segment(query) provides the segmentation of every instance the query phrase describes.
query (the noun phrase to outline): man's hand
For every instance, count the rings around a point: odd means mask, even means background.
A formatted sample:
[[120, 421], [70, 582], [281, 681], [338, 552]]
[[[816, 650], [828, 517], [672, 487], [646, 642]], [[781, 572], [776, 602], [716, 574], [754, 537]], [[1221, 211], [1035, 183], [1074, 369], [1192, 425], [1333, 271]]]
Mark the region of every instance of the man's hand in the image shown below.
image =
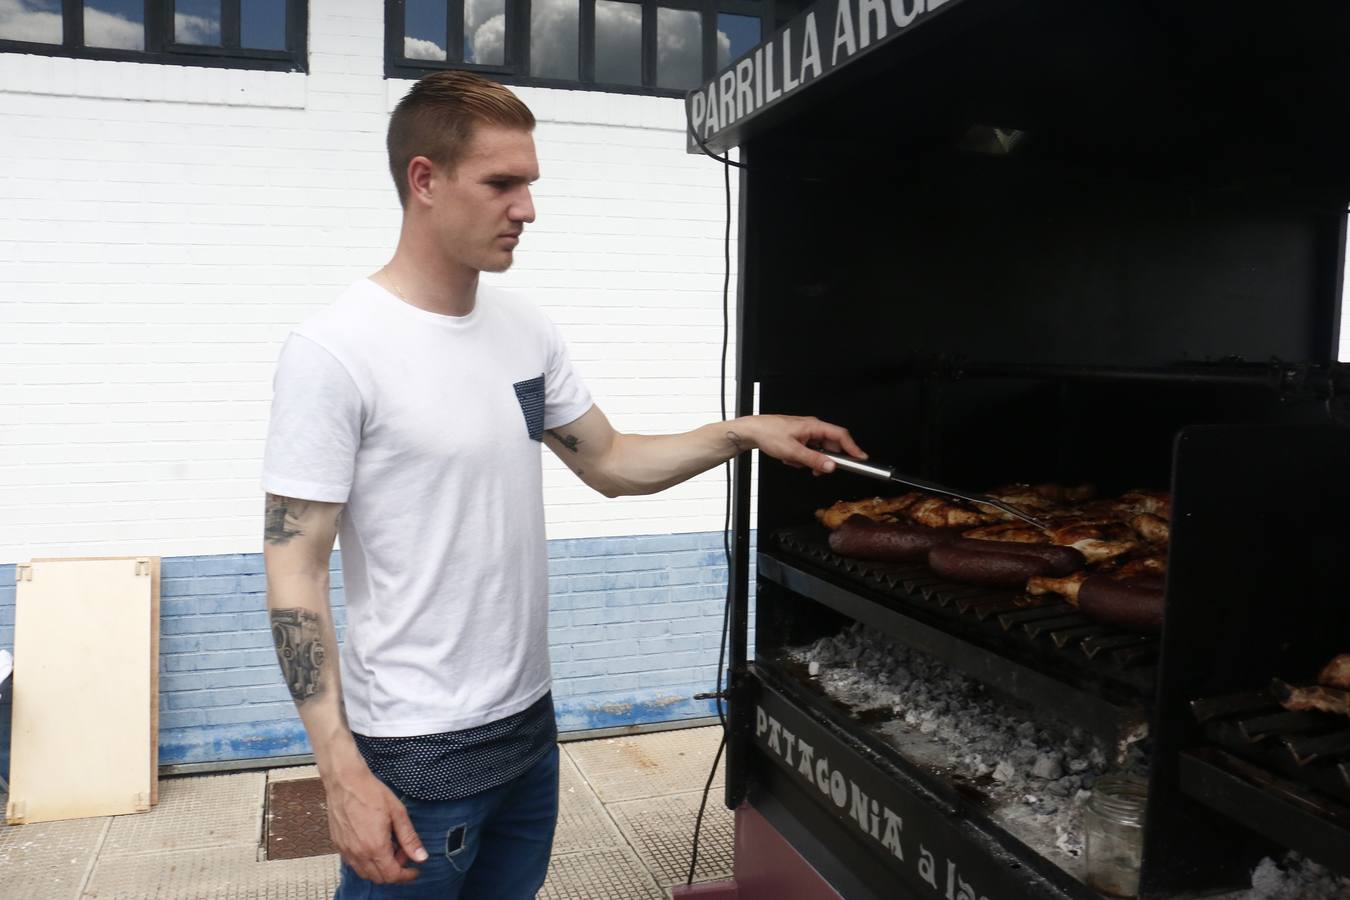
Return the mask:
[[816, 475], [832, 473], [836, 463], [818, 451], [842, 452], [857, 459], [866, 459], [867, 455], [854, 441], [846, 429], [809, 417], [762, 415], [741, 418], [727, 423], [727, 438], [743, 450], [754, 448], [791, 466], [810, 468]]
[[406, 883], [418, 877], [419, 870], [409, 862], [423, 863], [428, 857], [403, 805], [383, 783], [367, 771], [359, 774], [352, 774], [325, 784], [330, 834], [342, 857], [361, 877], [374, 883]]

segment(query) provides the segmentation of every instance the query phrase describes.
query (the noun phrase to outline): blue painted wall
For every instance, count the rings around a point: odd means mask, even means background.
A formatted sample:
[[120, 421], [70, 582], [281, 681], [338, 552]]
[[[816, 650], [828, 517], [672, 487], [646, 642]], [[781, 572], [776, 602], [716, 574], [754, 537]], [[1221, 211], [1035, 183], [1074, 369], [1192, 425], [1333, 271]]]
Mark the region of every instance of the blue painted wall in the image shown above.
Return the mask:
[[[692, 718], [714, 714], [712, 702], [689, 699], [714, 685], [726, 576], [720, 532], [550, 541], [550, 639], [559, 730], [568, 731]], [[265, 607], [265, 581], [261, 554], [164, 558], [161, 585], [160, 758], [162, 764], [232, 760], [308, 753], [310, 748], [275, 661]], [[12, 649], [14, 636], [14, 565], [0, 566], [0, 648]], [[8, 771], [11, 696], [0, 699], [0, 771]], [[346, 628], [338, 554], [332, 564], [334, 613], [340, 641]]]

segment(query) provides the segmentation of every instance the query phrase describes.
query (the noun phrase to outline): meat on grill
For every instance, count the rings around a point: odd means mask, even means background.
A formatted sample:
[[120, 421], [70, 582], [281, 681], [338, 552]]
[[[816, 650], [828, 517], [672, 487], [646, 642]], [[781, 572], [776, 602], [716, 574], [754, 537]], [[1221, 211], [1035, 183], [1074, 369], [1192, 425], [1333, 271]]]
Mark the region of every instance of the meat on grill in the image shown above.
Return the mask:
[[1082, 566], [1082, 556], [1069, 548], [1022, 543], [983, 541], [963, 538], [936, 546], [928, 555], [928, 566], [934, 573], [957, 582], [995, 587], [1021, 587], [1033, 576], [1066, 574]]
[[1046, 511], [1053, 510], [1066, 504], [1075, 504], [1093, 499], [1096, 494], [1095, 486], [1088, 484], [1070, 486], [1049, 483], [1040, 485], [1020, 484], [1005, 485], [986, 492], [991, 496], [1010, 504], [1029, 511]]
[[887, 498], [875, 497], [854, 501], [840, 501], [825, 509], [816, 510], [815, 516], [821, 524], [832, 530], [837, 528], [854, 515], [860, 515], [872, 520], [882, 522], [893, 522], [909, 507], [927, 495], [917, 492], [911, 492], [900, 496]]
[[1059, 577], [1049, 576], [1036, 576], [1029, 579], [1026, 585], [1027, 593], [1033, 596], [1043, 596], [1049, 594], [1059, 595], [1072, 604], [1077, 605], [1079, 592], [1083, 583], [1090, 575], [1085, 571], [1079, 571], [1066, 576]]
[[1341, 715], [1350, 716], [1350, 691], [1333, 687], [1316, 686], [1308, 687], [1294, 687], [1276, 681], [1275, 692], [1282, 706], [1291, 711], [1318, 711]]
[[1121, 507], [1136, 513], [1148, 513], [1169, 521], [1171, 520], [1172, 503], [1170, 494], [1163, 491], [1136, 489], [1122, 495], [1118, 502]]
[[1318, 684], [1325, 686], [1350, 691], [1350, 654], [1340, 654], [1332, 659], [1321, 671], [1318, 677]]
[[1317, 711], [1350, 716], [1350, 654], [1339, 654], [1323, 667], [1318, 676], [1318, 685], [1303, 687], [1291, 686], [1277, 679], [1273, 685], [1273, 689], [1282, 706], [1291, 711]]
[[968, 505], [938, 497], [929, 496], [919, 500], [907, 508], [905, 512], [909, 519], [917, 524], [938, 528], [945, 527], [971, 527], [998, 521], [1005, 517], [1002, 513], [997, 515], [980, 511]]
[[1157, 575], [1142, 575], [1120, 578], [1098, 575], [1093, 575], [1084, 580], [1078, 594], [1078, 606], [1085, 615], [1097, 622], [1133, 631], [1151, 633], [1161, 630], [1164, 616], [1164, 583]]
[[[1029, 579], [1026, 586], [1027, 593], [1033, 596], [1059, 595], [1071, 604], [1078, 605], [1080, 589], [1090, 573], [1086, 571], [1079, 571], [1062, 577], [1038, 576]], [[1166, 558], [1159, 556], [1150, 556], [1133, 559], [1113, 568], [1109, 563], [1097, 570], [1113, 579], [1120, 580], [1134, 579], [1144, 576], [1160, 576], [1166, 573]]]
[[890, 562], [922, 562], [927, 559], [929, 551], [941, 543], [956, 539], [960, 533], [960, 529], [940, 529], [914, 525], [876, 522], [860, 515], [854, 515], [832, 532], [828, 539], [829, 546], [835, 553], [852, 558]]
[[1140, 543], [1132, 528], [1124, 523], [1102, 519], [1097, 520], [1073, 521], [1050, 528], [1047, 534], [1052, 543], [1073, 548], [1081, 552], [1089, 564], [1099, 564], [1136, 551], [1140, 548]]
[[1145, 541], [1154, 545], [1165, 546], [1170, 538], [1170, 522], [1154, 513], [1140, 513], [1127, 520], [1130, 527]]
[[1048, 543], [1049, 539], [1042, 530], [1019, 521], [981, 526], [965, 531], [963, 537], [980, 540], [1041, 544]]

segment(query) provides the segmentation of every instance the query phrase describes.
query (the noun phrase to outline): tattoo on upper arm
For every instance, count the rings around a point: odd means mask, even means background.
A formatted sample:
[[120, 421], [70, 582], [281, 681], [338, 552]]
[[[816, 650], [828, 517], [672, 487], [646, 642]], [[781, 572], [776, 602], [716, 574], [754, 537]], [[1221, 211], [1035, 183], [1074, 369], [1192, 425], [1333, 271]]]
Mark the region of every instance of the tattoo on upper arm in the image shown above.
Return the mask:
[[577, 437], [571, 434], [563, 435], [557, 430], [553, 429], [549, 429], [547, 433], [557, 440], [561, 445], [573, 453], [579, 453], [579, 445], [583, 442]]
[[309, 698], [322, 692], [323, 684], [321, 677], [326, 656], [322, 620], [318, 614], [303, 608], [274, 609], [270, 613], [271, 625], [277, 657], [293, 701], [302, 705]]
[[304, 533], [299, 526], [299, 519], [308, 509], [308, 501], [300, 500], [269, 494], [266, 497], [264, 537], [266, 542], [273, 545], [281, 545]]

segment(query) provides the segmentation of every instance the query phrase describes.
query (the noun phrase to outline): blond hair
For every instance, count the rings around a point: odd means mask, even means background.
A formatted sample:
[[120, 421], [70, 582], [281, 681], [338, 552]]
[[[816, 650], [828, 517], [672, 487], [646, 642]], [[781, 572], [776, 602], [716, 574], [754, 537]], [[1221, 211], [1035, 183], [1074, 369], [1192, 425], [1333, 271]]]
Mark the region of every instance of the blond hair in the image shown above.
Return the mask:
[[409, 190], [406, 175], [409, 162], [416, 156], [424, 156], [443, 169], [452, 171], [466, 152], [475, 124], [490, 124], [531, 131], [535, 126], [535, 118], [527, 106], [510, 90], [498, 83], [471, 72], [446, 70], [421, 78], [398, 104], [391, 117], [387, 135], [389, 164], [401, 204], [406, 207]]

